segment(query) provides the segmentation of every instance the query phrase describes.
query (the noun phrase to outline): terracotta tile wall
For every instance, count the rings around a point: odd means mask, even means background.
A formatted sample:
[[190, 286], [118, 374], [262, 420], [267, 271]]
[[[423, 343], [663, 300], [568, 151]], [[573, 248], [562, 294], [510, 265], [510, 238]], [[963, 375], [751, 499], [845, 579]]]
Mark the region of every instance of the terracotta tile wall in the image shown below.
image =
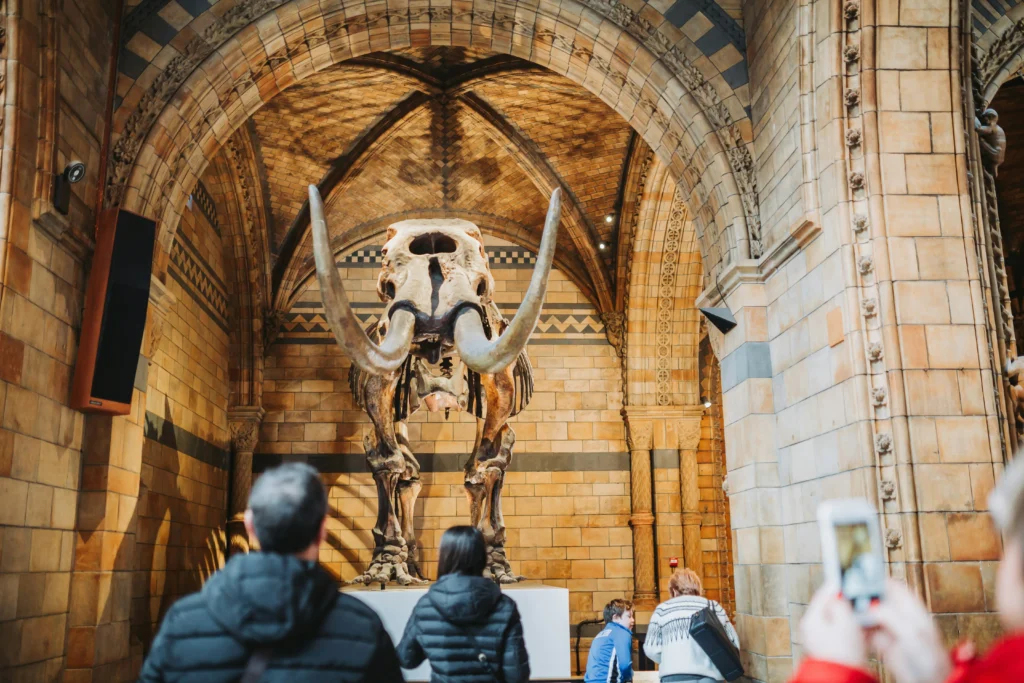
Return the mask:
[[229, 447], [226, 414], [228, 402], [228, 331], [218, 303], [223, 296], [224, 266], [220, 234], [196, 202], [184, 215], [176, 239], [187, 244], [182, 251], [172, 253], [166, 284], [175, 299], [166, 318], [156, 349], [150, 349], [145, 440], [142, 451], [134, 575], [132, 586], [132, 643], [147, 648], [164, 613], [178, 597], [198, 590], [205, 579], [222, 564], [224, 556], [224, 527], [227, 505]]
[[[42, 116], [39, 106], [42, 89], [38, 43], [43, 24], [38, 11], [23, 11], [16, 45], [9, 29], [4, 58], [19, 60], [6, 75], [8, 106], [6, 118], [17, 118], [22, 137], [5, 145], [4, 172], [18, 175], [10, 194], [4, 194], [4, 207], [10, 206], [10, 222], [0, 228], [0, 247], [6, 254], [6, 272], [0, 288], [0, 631], [0, 680], [50, 680], [60, 673], [64, 660], [81, 470], [84, 417], [67, 407], [84, 291], [84, 266], [31, 222], [32, 175], [37, 166], [36, 132]], [[74, 186], [70, 220], [76, 229], [92, 234], [91, 204], [96, 189], [102, 112], [106, 97], [106, 61], [112, 38], [107, 4], [98, 0], [69, 0], [58, 15], [62, 100], [58, 100], [58, 170], [71, 158], [87, 161], [86, 179]], [[11, 84], [17, 84], [17, 99], [11, 95]]]

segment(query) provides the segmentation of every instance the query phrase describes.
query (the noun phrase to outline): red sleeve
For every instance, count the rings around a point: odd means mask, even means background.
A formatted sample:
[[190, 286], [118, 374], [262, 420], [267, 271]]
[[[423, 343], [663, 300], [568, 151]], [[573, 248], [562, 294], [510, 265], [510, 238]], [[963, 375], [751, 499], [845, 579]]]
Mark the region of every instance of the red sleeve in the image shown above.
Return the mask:
[[845, 665], [814, 659], [805, 659], [789, 683], [877, 683], [875, 677], [865, 670], [849, 667]]

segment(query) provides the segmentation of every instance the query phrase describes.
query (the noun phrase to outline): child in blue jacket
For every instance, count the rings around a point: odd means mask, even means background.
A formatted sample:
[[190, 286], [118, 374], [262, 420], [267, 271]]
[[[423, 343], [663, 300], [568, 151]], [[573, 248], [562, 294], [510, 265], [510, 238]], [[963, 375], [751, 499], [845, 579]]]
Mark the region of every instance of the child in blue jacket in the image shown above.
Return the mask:
[[633, 605], [630, 601], [615, 598], [604, 608], [604, 618], [607, 625], [593, 640], [588, 659], [584, 683], [625, 683], [633, 680], [632, 661], [632, 628], [634, 624]]

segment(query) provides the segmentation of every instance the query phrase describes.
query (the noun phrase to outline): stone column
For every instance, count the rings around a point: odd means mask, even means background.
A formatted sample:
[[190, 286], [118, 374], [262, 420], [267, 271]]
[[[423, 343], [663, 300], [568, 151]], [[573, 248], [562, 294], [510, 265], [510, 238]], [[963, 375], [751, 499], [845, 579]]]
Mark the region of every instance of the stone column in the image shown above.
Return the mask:
[[685, 566], [696, 572], [704, 580], [704, 574], [701, 541], [701, 513], [699, 507], [700, 494], [698, 480], [698, 470], [697, 453], [701, 432], [701, 417], [699, 414], [677, 421], [676, 428], [678, 439], [684, 559]]
[[248, 552], [250, 548], [248, 535], [244, 526], [244, 513], [247, 507], [252, 481], [253, 453], [258, 442], [258, 431], [265, 412], [261, 406], [241, 406], [230, 409], [228, 417], [231, 436], [233, 455], [229, 515], [227, 523], [228, 549], [229, 556], [239, 552]]
[[651, 611], [657, 605], [657, 589], [655, 571], [656, 554], [655, 550], [651, 458], [653, 424], [649, 422], [635, 422], [627, 419], [627, 430], [630, 452], [631, 478], [631, 511], [630, 524], [633, 532], [634, 574], [634, 601], [637, 611]]

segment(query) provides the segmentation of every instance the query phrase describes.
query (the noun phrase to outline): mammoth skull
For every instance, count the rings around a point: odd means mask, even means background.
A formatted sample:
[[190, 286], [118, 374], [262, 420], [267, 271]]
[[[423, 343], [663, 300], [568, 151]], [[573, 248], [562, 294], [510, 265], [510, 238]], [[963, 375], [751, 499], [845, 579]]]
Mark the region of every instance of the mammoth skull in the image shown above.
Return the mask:
[[383, 261], [377, 292], [386, 306], [377, 330], [380, 343], [373, 342], [352, 311], [329, 244], [322, 200], [316, 187], [309, 186], [309, 196], [314, 255], [326, 317], [340, 347], [361, 370], [378, 376], [396, 371], [411, 354], [433, 365], [443, 358], [457, 355], [461, 362], [479, 374], [493, 374], [507, 369], [523, 350], [539, 318], [552, 265], [560, 215], [560, 189], [553, 191], [531, 282], [516, 315], [503, 331], [494, 327], [496, 309], [492, 300], [494, 286], [479, 228], [470, 222], [454, 219], [401, 221], [389, 227], [382, 253]]

